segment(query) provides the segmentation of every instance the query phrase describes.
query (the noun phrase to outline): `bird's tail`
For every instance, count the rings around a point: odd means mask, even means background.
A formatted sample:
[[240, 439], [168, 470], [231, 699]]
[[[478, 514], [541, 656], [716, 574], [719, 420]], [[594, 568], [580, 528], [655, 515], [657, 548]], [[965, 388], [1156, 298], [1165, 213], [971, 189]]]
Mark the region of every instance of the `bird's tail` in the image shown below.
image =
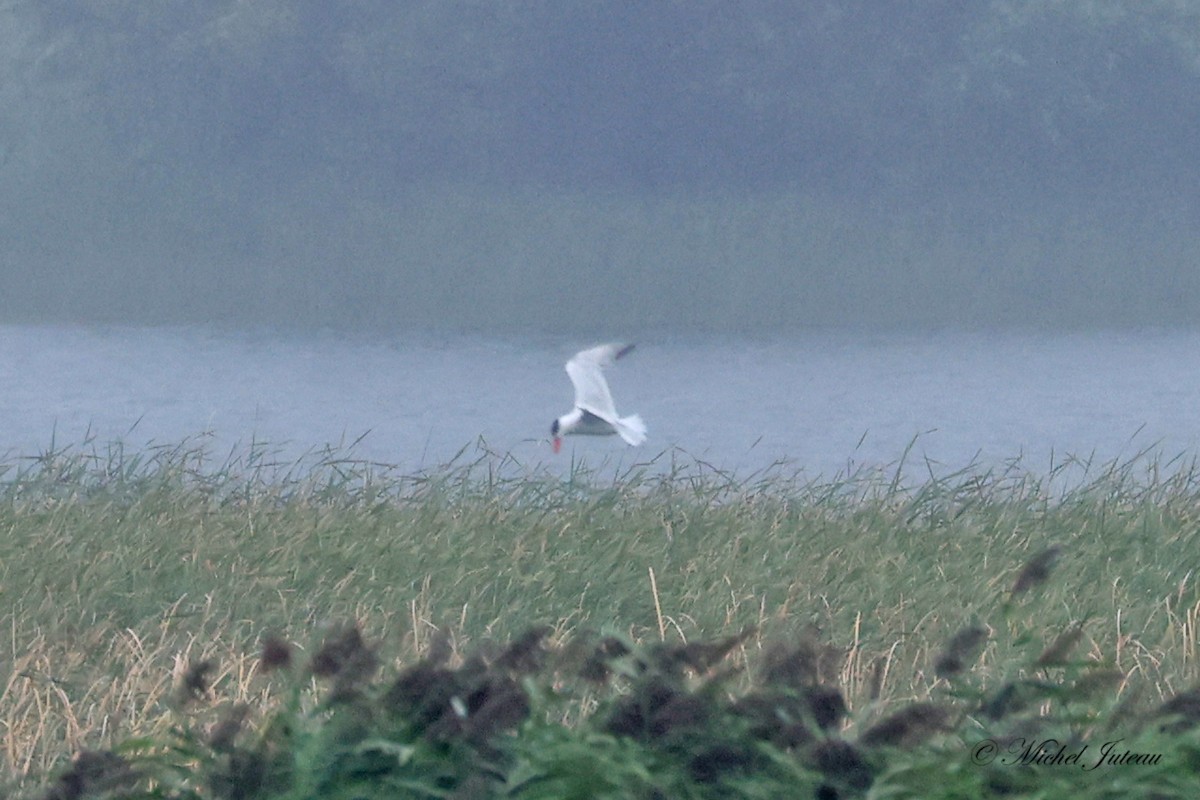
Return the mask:
[[619, 418], [614, 426], [621, 438], [630, 445], [636, 446], [642, 444], [646, 439], [647, 429], [645, 424], [639, 415], [634, 414], [623, 418]]

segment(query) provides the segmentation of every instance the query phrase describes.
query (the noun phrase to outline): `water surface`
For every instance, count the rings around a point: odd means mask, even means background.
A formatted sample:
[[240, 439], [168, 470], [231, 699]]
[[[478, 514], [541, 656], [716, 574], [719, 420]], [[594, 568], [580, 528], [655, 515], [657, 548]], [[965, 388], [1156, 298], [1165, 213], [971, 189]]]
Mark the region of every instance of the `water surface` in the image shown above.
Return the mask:
[[574, 351], [594, 341], [394, 335], [244, 333], [193, 328], [90, 328], [58, 326], [0, 326], [0, 452], [12, 456], [39, 453], [51, 445], [120, 439], [133, 448], [200, 436], [218, 452], [265, 440], [286, 456], [358, 440], [356, 455], [414, 470], [435, 465], [480, 440], [529, 464], [567, 465], [572, 457], [621, 466], [675, 447], [723, 469], [747, 472], [781, 459], [810, 476], [829, 476], [862, 466], [894, 464], [908, 449], [908, 463], [945, 472], [972, 464], [997, 465], [1018, 457], [1035, 472], [1067, 457], [1122, 458], [1149, 447], [1168, 457], [1195, 451], [1200, 440], [1200, 332], [1168, 331], [1050, 334], [1041, 332], [864, 334], [816, 333], [763, 338], [642, 337], [635, 352], [609, 374], [620, 413], [640, 412], [651, 430], [648, 445], [632, 451], [616, 438], [569, 438], [561, 456], [550, 454], [547, 437], [550, 420], [569, 409], [572, 393], [562, 365]]

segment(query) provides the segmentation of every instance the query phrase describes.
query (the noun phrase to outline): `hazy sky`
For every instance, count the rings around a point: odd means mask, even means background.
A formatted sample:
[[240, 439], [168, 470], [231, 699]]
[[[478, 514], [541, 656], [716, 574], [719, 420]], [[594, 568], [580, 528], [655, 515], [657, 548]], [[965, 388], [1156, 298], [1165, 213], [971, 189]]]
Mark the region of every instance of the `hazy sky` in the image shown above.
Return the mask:
[[1191, 324], [1200, 310], [1200, 3], [1158, 0], [974, 3], [927, 0], [884, 11], [868, 2], [627, 3], [475, 2], [176, 2], [15, 0], [0, 11], [0, 319], [75, 319], [319, 326], [414, 326], [480, 329], [610, 329], [615, 326], [734, 330], [799, 326]]

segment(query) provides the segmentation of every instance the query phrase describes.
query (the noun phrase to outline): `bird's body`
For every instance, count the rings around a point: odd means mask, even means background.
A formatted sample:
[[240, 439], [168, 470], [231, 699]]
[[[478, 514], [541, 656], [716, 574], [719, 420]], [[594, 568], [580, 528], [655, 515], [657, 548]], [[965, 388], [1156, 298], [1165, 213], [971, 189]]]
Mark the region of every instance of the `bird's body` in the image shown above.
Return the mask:
[[634, 345], [605, 344], [579, 352], [566, 363], [566, 370], [575, 388], [574, 410], [555, 419], [551, 427], [554, 452], [561, 448], [561, 437], [568, 435], [620, 435], [629, 445], [640, 445], [646, 439], [646, 426], [637, 414], [619, 418], [608, 386], [603, 374], [603, 369], [630, 352]]

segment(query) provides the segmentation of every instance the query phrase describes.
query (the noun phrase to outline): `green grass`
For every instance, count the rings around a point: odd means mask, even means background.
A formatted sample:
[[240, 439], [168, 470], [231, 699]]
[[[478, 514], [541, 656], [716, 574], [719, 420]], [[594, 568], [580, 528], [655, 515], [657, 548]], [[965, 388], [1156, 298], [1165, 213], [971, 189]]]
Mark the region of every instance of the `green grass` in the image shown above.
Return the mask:
[[[170, 727], [173, 690], [190, 662], [215, 660], [214, 691], [237, 702], [258, 702], [276, 688], [257, 671], [257, 651], [265, 633], [304, 643], [325, 626], [355, 619], [390, 662], [410, 663], [446, 635], [455, 659], [490, 640], [508, 640], [535, 624], [548, 624], [555, 646], [603, 629], [637, 642], [706, 640], [754, 626], [757, 632], [728, 656], [734, 667], [756, 663], [765, 643], [816, 635], [833, 649], [821, 680], [842, 689], [849, 711], [846, 730], [853, 733], [910, 702], [942, 698], [947, 691], [985, 693], [1052, 667], [1033, 666], [1046, 647], [1065, 631], [1078, 629], [1072, 667], [1116, 675], [1112, 695], [1149, 708], [1198, 682], [1200, 469], [1146, 458], [1075, 469], [1084, 477], [1070, 484], [1014, 466], [908, 482], [885, 470], [825, 481], [803, 481], [778, 468], [736, 477], [669, 453], [617, 476], [577, 467], [566, 481], [484, 450], [420, 475], [407, 475], [330, 450], [280, 464], [260, 445], [220, 462], [199, 442], [136, 453], [91, 444], [0, 465], [0, 624], [8, 645], [0, 653], [0, 760], [13, 783], [38, 782], [79, 748], [109, 748], [134, 733], [159, 736]], [[978, 653], [969, 653], [970, 684], [954, 687], [933, 668], [954, 634], [973, 625], [987, 631]], [[1031, 558], [1058, 547], [1052, 575], [1018, 594], [1011, 591]], [[561, 708], [562, 720], [581, 720], [595, 699]], [[934, 756], [905, 769], [936, 769]]]

